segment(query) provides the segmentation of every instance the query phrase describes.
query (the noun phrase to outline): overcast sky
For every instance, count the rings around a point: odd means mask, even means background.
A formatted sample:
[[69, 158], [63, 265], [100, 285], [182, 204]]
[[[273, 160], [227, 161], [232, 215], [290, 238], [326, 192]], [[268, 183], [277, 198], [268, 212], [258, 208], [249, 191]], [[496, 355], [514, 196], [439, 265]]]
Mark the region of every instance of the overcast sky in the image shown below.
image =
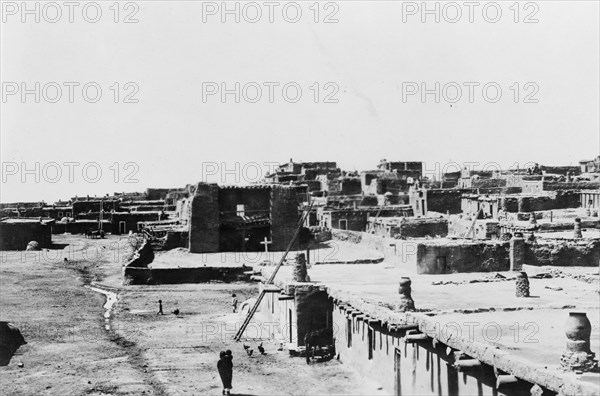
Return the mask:
[[[599, 97], [599, 1], [538, 1], [513, 7], [513, 1], [481, 2], [471, 11], [463, 2], [439, 4], [439, 24], [433, 14], [422, 14], [421, 2], [364, 1], [312, 2], [298, 2], [303, 15], [296, 19], [296, 4], [276, 3], [271, 24], [268, 7], [262, 1], [246, 7], [240, 2], [240, 23], [221, 11], [221, 2], [153, 1], [122, 3], [117, 16], [111, 2], [98, 2], [103, 15], [94, 24], [95, 8], [82, 3], [73, 12], [74, 23], [69, 23], [69, 9], [60, 4], [61, 18], [53, 8], [40, 6], [39, 24], [32, 15], [22, 13], [21, 2], [3, 4], [1, 64], [3, 91], [1, 115], [3, 176], [2, 202], [45, 200], [127, 191], [140, 191], [148, 187], [176, 187], [203, 180], [231, 183], [256, 180], [257, 169], [268, 170], [272, 162], [301, 161], [337, 161], [344, 170], [374, 169], [380, 159], [423, 161], [431, 171], [450, 162], [496, 162], [503, 167], [535, 161], [547, 165], [576, 165], [580, 159], [595, 157], [600, 152]], [[236, 82], [240, 82], [240, 103], [235, 102], [235, 94], [220, 96], [221, 82], [234, 91]], [[35, 83], [40, 82], [40, 103], [32, 93], [21, 97], [22, 87], [35, 91]], [[421, 97], [422, 83], [433, 92], [439, 82], [439, 104], [434, 93]], [[95, 96], [95, 87], [102, 88], [102, 96], [94, 104]], [[24, 176], [22, 163], [34, 172]], [[73, 90], [73, 104], [69, 100], [69, 82]], [[56, 85], [62, 86], [62, 95], [57, 99]], [[461, 87], [462, 95], [458, 100], [456, 86]], [[103, 174], [96, 176], [96, 162]], [[138, 23], [122, 23], [126, 17]], [[87, 97], [81, 88], [88, 83]], [[257, 85], [263, 94], [257, 98]]]

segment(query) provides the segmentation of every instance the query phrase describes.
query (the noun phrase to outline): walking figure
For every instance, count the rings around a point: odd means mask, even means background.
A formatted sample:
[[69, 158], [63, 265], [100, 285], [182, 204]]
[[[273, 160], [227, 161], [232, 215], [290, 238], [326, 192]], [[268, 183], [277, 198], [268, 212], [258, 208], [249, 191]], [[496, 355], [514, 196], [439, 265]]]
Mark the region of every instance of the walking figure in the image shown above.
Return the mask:
[[239, 302], [237, 298], [235, 293], [233, 293], [232, 296], [232, 301], [233, 313], [236, 313], [237, 311], [237, 307]]
[[223, 385], [222, 395], [230, 395], [230, 391], [232, 387], [232, 371], [233, 367], [232, 358], [232, 353], [229, 349], [225, 352], [221, 351], [220, 354], [220, 358], [217, 364], [217, 368]]
[[157, 314], [162, 315], [163, 315], [163, 311], [162, 300], [158, 300], [159, 306], [159, 310]]

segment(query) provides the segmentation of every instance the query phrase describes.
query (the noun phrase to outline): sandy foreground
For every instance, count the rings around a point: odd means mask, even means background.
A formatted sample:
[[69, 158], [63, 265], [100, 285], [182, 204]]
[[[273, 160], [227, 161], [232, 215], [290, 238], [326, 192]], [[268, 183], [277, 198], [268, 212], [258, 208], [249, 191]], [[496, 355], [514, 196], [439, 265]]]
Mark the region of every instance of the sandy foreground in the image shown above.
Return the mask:
[[[55, 248], [41, 252], [1, 252], [0, 273], [0, 320], [13, 322], [20, 328], [28, 344], [20, 347], [8, 366], [0, 367], [0, 395], [114, 395], [133, 394], [162, 395], [190, 395], [221, 394], [221, 385], [216, 367], [219, 351], [230, 349], [234, 354], [233, 395], [324, 394], [383, 394], [379, 386], [337, 360], [307, 365], [302, 358], [293, 358], [285, 351], [278, 351], [279, 344], [271, 340], [272, 324], [262, 323], [259, 316], [251, 326], [253, 339], [243, 342], [253, 350], [252, 357], [248, 356], [242, 344], [232, 340], [237, 325], [243, 321], [243, 316], [231, 312], [231, 293], [236, 293], [240, 301], [259, 295], [257, 285], [248, 283], [225, 284], [221, 283], [147, 286], [121, 286], [121, 263], [127, 252], [125, 237], [110, 237], [104, 240], [88, 240], [80, 236], [54, 235]], [[89, 285], [115, 292], [118, 299], [106, 319], [105, 295], [91, 289]], [[262, 339], [266, 354], [261, 356], [256, 347]], [[163, 301], [164, 315], [157, 315], [159, 298]], [[178, 316], [171, 312], [176, 309], [181, 310]]]

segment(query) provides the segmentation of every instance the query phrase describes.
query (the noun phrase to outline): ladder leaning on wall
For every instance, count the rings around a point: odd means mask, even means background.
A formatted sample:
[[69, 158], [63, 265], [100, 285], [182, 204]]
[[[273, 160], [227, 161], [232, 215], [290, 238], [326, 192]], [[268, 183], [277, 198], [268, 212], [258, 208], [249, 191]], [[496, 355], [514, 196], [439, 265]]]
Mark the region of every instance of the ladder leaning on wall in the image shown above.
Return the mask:
[[[277, 273], [296, 240], [303, 225], [313, 206], [313, 201], [311, 200], [307, 208], [301, 217], [293, 236], [290, 241], [286, 249], [279, 262], [275, 268], [270, 278], [265, 284], [266, 285], [272, 284], [275, 277]], [[235, 342], [240, 340], [245, 330], [249, 324], [253, 316], [256, 312], [260, 304], [266, 293], [266, 288], [264, 288], [259, 295], [255, 303], [248, 313], [242, 325], [234, 337]]]

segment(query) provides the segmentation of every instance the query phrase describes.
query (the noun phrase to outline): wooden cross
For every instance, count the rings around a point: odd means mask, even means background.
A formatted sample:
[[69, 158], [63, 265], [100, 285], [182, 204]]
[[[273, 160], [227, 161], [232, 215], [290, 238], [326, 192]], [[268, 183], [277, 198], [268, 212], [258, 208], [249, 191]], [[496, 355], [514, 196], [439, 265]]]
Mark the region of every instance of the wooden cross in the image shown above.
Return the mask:
[[260, 242], [261, 245], [262, 243], [265, 247], [265, 253], [268, 258], [268, 245], [272, 243], [272, 241], [269, 241], [266, 236], [263, 241], [264, 242]]

